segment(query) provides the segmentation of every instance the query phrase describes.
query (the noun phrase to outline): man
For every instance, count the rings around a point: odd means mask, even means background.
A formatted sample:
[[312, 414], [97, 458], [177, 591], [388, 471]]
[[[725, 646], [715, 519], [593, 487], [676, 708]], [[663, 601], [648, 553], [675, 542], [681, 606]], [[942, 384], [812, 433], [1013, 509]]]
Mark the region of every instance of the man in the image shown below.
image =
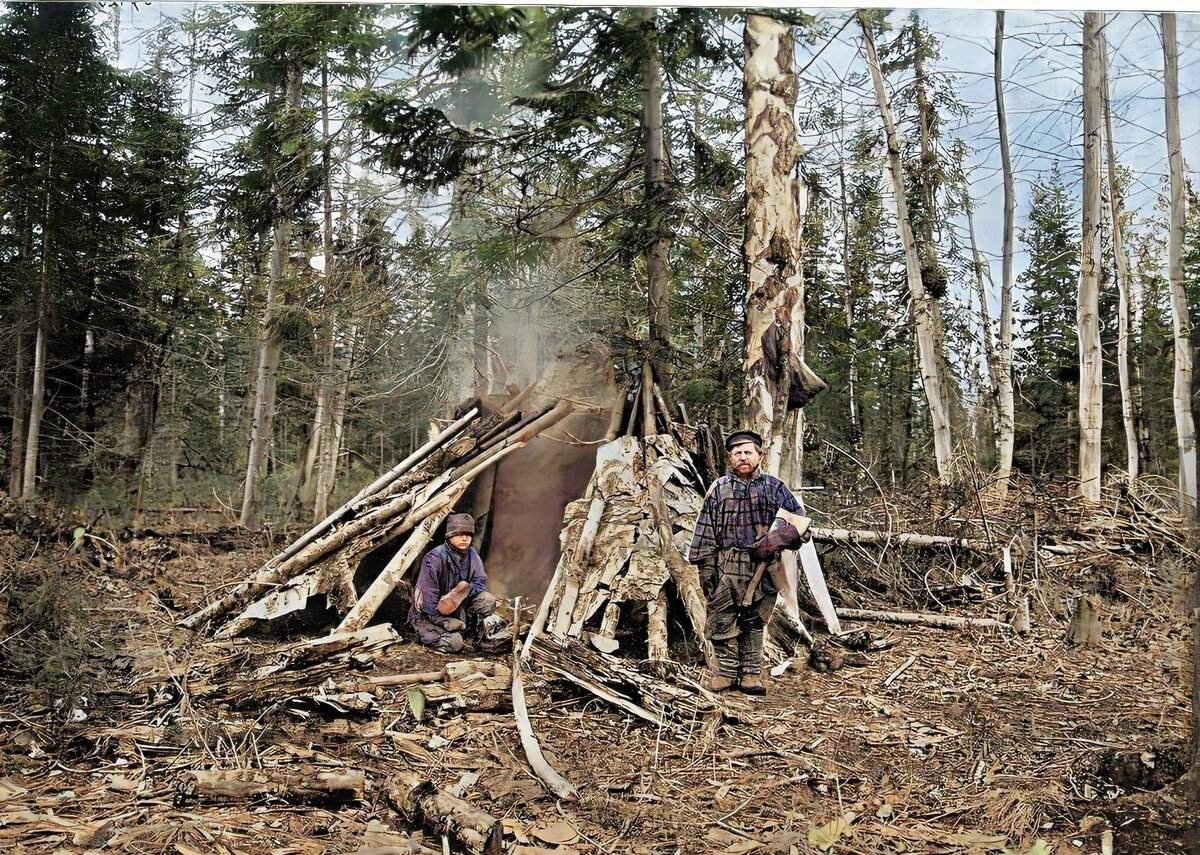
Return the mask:
[[487, 591], [487, 577], [479, 553], [471, 546], [474, 536], [474, 519], [468, 514], [454, 514], [447, 519], [446, 542], [428, 553], [424, 558], [415, 588], [408, 617], [421, 643], [444, 653], [456, 653], [462, 651], [465, 638], [471, 638], [478, 648], [490, 651], [502, 647], [507, 641], [507, 623], [496, 614], [496, 598]]
[[803, 506], [780, 479], [759, 471], [764, 443], [760, 435], [751, 430], [731, 432], [725, 443], [731, 473], [716, 479], [705, 497], [688, 554], [688, 560], [699, 567], [700, 580], [708, 599], [705, 635], [714, 648], [717, 669], [707, 683], [715, 693], [736, 687], [748, 694], [766, 694], [761, 675], [764, 615], [769, 616], [776, 591], [770, 571], [782, 548], [798, 547], [801, 535], [792, 524], [775, 522], [780, 509], [804, 516]]

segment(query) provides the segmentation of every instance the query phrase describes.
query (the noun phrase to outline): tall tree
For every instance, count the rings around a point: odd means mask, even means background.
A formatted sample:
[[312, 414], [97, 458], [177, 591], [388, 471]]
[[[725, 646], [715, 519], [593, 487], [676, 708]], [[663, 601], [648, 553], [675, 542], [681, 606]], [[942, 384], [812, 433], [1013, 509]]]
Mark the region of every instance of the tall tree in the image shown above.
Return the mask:
[[646, 207], [650, 212], [651, 231], [646, 257], [649, 330], [649, 356], [655, 378], [666, 388], [670, 387], [671, 309], [671, 274], [669, 259], [672, 236], [670, 218], [670, 187], [665, 179], [666, 153], [664, 146], [662, 73], [656, 8], [648, 7], [643, 10], [644, 21], [643, 100], [642, 108], [643, 168]]
[[1099, 41], [1103, 15], [1089, 11], [1084, 17], [1082, 57], [1083, 77], [1083, 207], [1082, 213], [1080, 271], [1077, 305], [1079, 360], [1079, 478], [1081, 494], [1090, 501], [1099, 502], [1101, 493], [1102, 365], [1099, 318], [1099, 293], [1101, 262], [1101, 203], [1100, 180], [1102, 135], [1101, 83], [1102, 65]]
[[1118, 322], [1117, 363], [1121, 402], [1121, 411], [1126, 443], [1126, 470], [1129, 480], [1138, 478], [1140, 461], [1137, 423], [1139, 419], [1135, 411], [1135, 400], [1131, 377], [1129, 351], [1130, 339], [1139, 333], [1130, 330], [1131, 280], [1123, 233], [1123, 214], [1120, 181], [1118, 174], [1113, 128], [1107, 47], [1107, 35], [1100, 33], [1102, 100], [1110, 222], [1118, 290]]
[[1015, 189], [1009, 142], [1003, 84], [1004, 11], [997, 11], [994, 54], [994, 82], [999, 142], [1003, 181], [1004, 205], [999, 330], [996, 375], [993, 379], [997, 401], [996, 451], [997, 455], [997, 486], [1000, 497], [1005, 497], [1011, 472], [1015, 437], [1015, 411], [1013, 389], [1013, 349], [1012, 338], [1013, 316], [1013, 248], [1015, 205]]
[[1181, 509], [1186, 519], [1195, 519], [1197, 507], [1197, 459], [1195, 426], [1191, 404], [1192, 378], [1191, 323], [1184, 283], [1184, 236], [1186, 209], [1179, 117], [1178, 50], [1176, 35], [1176, 18], [1174, 13], [1161, 13], [1164, 60], [1164, 85], [1166, 137], [1170, 184], [1170, 219], [1168, 245], [1168, 269], [1174, 330], [1174, 382], [1173, 403], [1178, 446], [1178, 484], [1181, 496]]
[[874, 24], [868, 13], [859, 11], [857, 15], [862, 30], [868, 65], [886, 135], [890, 174], [897, 211], [897, 225], [905, 253], [905, 264], [920, 360], [920, 373], [932, 423], [938, 478], [944, 482], [950, 480], [953, 449], [947, 392], [944, 387], [943, 356], [944, 347], [935, 315], [935, 299], [925, 288], [922, 277], [922, 265], [906, 201], [905, 180], [900, 148], [894, 121], [886, 93], [873, 33]]
[[749, 279], [745, 315], [746, 356], [744, 366], [747, 421], [768, 443], [765, 470], [778, 474], [783, 453], [793, 360], [801, 359], [804, 322], [802, 248], [800, 244], [808, 193], [795, 168], [800, 154], [793, 116], [798, 92], [794, 68], [794, 35], [791, 26], [766, 16], [750, 14], [746, 17], [744, 80], [746, 176], [747, 204], [744, 249]]

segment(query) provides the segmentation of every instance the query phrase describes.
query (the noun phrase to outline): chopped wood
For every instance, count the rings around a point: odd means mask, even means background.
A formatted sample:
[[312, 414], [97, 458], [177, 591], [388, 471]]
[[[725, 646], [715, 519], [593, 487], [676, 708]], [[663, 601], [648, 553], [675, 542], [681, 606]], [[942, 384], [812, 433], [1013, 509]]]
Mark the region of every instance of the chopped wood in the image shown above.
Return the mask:
[[365, 785], [365, 775], [361, 770], [333, 769], [309, 765], [269, 769], [223, 769], [191, 770], [185, 773], [178, 794], [178, 800], [185, 803], [192, 799], [207, 802], [237, 802], [269, 796], [293, 803], [316, 803], [343, 802], [362, 799]]
[[408, 821], [422, 826], [437, 835], [444, 834], [470, 855], [501, 855], [503, 842], [503, 829], [500, 821], [491, 815], [475, 807], [468, 802], [441, 789], [417, 773], [397, 770], [384, 787], [385, 798], [389, 805]]
[[839, 609], [839, 615], [848, 619], [922, 625], [938, 628], [990, 627], [1012, 629], [1012, 624], [990, 618], [980, 618], [924, 613], [898, 612], [857, 609]]

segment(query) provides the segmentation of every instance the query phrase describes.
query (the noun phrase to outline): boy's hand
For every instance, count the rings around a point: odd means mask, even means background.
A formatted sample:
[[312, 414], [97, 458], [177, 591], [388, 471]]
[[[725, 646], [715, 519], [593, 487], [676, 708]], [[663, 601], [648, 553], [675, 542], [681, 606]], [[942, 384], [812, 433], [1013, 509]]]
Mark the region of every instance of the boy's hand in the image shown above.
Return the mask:
[[457, 583], [453, 589], [439, 599], [437, 607], [437, 611], [443, 615], [450, 615], [457, 611], [466, 597], [469, 590], [469, 585], [465, 580]]

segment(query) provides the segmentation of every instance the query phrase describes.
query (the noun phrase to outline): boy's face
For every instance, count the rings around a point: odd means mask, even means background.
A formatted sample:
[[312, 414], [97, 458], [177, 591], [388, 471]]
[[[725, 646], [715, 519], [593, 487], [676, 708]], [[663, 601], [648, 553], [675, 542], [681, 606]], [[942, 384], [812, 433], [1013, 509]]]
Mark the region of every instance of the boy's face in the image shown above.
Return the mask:
[[757, 446], [751, 441], [745, 441], [734, 446], [729, 452], [730, 469], [737, 475], [743, 477], [753, 473], [758, 467], [761, 461], [761, 453]]
[[469, 533], [459, 533], [449, 536], [448, 541], [451, 546], [459, 550], [466, 550], [471, 544], [473, 540], [473, 535]]

